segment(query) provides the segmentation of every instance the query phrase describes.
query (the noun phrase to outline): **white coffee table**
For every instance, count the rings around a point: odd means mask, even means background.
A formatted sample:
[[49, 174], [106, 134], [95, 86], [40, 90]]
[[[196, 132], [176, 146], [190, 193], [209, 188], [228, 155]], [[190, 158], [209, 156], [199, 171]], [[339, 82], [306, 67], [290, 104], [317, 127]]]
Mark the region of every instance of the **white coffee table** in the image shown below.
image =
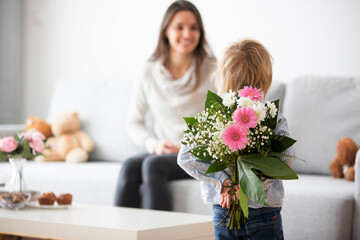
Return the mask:
[[76, 205], [76, 204], [67, 209], [50, 209], [28, 208], [16, 211], [0, 209], [0, 233], [14, 235], [32, 237], [56, 239], [110, 239], [139, 240], [148, 239], [165, 240], [188, 239], [197, 240], [214, 239], [214, 232], [212, 224], [212, 216], [182, 213], [126, 208], [88, 205]]

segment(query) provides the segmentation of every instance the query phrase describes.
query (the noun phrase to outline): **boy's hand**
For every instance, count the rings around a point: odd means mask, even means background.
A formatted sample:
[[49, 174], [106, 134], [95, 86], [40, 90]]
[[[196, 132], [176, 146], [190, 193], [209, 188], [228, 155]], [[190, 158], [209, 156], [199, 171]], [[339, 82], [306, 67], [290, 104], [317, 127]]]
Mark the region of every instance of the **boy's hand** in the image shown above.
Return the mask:
[[[223, 184], [222, 186], [221, 197], [221, 204], [220, 202], [221, 207], [225, 208], [230, 209], [231, 204], [232, 202], [233, 196], [228, 193], [228, 192], [230, 189], [231, 184], [231, 180], [230, 179], [226, 179]], [[239, 189], [239, 185], [236, 185], [235, 188], [235, 193], [237, 197], [238, 199], [239, 197], [238, 193]]]
[[155, 154], [159, 155], [166, 154], [178, 153], [180, 149], [180, 147], [178, 146], [176, 146], [168, 142], [158, 142], [155, 147], [155, 151], [154, 149]]
[[225, 208], [230, 209], [230, 208], [232, 201], [233, 196], [228, 193], [228, 192], [230, 189], [231, 184], [231, 180], [230, 179], [226, 179], [223, 183], [221, 193], [221, 204], [220, 202], [221, 207]]

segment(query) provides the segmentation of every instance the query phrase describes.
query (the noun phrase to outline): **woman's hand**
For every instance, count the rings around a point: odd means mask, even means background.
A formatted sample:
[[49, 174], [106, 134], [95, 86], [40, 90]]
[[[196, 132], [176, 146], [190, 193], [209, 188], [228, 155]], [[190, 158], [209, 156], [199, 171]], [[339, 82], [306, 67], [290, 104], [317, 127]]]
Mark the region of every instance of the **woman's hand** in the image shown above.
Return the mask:
[[172, 144], [168, 142], [158, 142], [155, 147], [155, 151], [154, 149], [155, 154], [159, 155], [166, 154], [178, 153], [180, 149], [180, 147]]
[[[230, 187], [232, 183], [230, 179], [226, 179], [223, 184], [222, 186], [221, 197], [221, 204], [220, 202], [221, 207], [225, 208], [230, 209], [233, 198], [233, 195], [232, 195], [227, 192], [231, 189]], [[236, 185], [235, 188], [235, 193], [237, 197], [238, 199], [239, 197], [238, 193], [239, 189], [239, 185]]]

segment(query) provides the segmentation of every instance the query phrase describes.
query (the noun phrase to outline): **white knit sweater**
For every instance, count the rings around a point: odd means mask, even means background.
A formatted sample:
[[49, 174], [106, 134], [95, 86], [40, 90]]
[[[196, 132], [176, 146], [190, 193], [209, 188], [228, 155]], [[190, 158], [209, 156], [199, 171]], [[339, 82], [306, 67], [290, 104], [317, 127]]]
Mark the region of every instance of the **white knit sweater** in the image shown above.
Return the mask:
[[[210, 76], [215, 69], [216, 65], [215, 59], [205, 58], [201, 68], [201, 78], [199, 87], [194, 91], [196, 74], [195, 71], [195, 60], [183, 77], [175, 80], [166, 68], [158, 61], [148, 61], [145, 66], [145, 69], [141, 78], [134, 84], [127, 122], [127, 127], [128, 133], [134, 142], [138, 145], [146, 149], [149, 153], [153, 153], [155, 146], [158, 141], [168, 141], [175, 145], [180, 146], [184, 135], [183, 132], [186, 127], [183, 117], [191, 117], [204, 110], [204, 106], [206, 95], [208, 90], [215, 91], [214, 83], [210, 80]], [[146, 122], [146, 113], [150, 109], [153, 119], [153, 132], [148, 128]]]

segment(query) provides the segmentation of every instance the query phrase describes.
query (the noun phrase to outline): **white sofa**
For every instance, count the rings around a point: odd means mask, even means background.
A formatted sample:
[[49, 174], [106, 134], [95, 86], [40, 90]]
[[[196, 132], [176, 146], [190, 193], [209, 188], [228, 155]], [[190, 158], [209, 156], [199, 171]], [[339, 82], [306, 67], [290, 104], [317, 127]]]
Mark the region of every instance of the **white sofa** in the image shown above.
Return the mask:
[[[285, 191], [285, 198], [282, 211], [285, 239], [301, 239], [332, 240], [360, 239], [360, 174], [356, 175], [355, 182], [349, 182], [342, 179], [335, 179], [330, 176], [328, 166], [336, 154], [336, 144], [341, 137], [348, 136], [353, 138], [360, 146], [360, 79], [325, 77], [302, 77], [288, 83], [274, 82], [268, 97], [271, 101], [280, 97], [282, 111], [287, 118], [293, 137], [298, 140], [296, 147], [298, 156], [305, 159], [307, 163], [297, 162], [293, 167], [299, 174], [299, 181], [284, 181]], [[60, 81], [54, 89], [48, 121], [50, 122], [62, 112], [75, 110], [79, 113], [83, 123], [83, 129], [95, 140], [96, 146], [89, 162], [78, 164], [28, 162], [24, 169], [24, 175], [28, 189], [37, 190], [43, 192], [52, 191], [57, 194], [67, 192], [74, 194], [74, 203], [84, 203], [104, 205], [113, 205], [114, 192], [121, 163], [127, 157], [142, 151], [131, 142], [126, 133], [124, 126], [131, 89], [131, 83], [99, 81], [77, 82]], [[200, 192], [200, 182], [193, 180], [180, 180], [169, 183], [173, 197], [173, 210], [177, 211], [204, 214], [212, 214], [212, 207], [202, 203]], [[0, 176], [10, 175], [10, 165], [3, 161], [0, 165]], [[357, 152], [356, 173], [360, 173], [360, 152]], [[15, 126], [0, 126], [0, 130], [9, 133]]]

